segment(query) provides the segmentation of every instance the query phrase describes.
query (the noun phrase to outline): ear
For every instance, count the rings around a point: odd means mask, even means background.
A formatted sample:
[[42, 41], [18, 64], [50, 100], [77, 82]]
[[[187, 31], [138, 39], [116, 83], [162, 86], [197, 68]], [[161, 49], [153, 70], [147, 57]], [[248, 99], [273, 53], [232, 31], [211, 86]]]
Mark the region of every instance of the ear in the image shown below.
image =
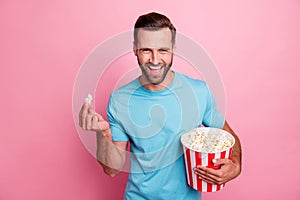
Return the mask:
[[174, 43], [173, 46], [173, 53], [176, 49], [176, 43]]
[[137, 46], [135, 41], [133, 41], [133, 51], [135, 56], [137, 56]]

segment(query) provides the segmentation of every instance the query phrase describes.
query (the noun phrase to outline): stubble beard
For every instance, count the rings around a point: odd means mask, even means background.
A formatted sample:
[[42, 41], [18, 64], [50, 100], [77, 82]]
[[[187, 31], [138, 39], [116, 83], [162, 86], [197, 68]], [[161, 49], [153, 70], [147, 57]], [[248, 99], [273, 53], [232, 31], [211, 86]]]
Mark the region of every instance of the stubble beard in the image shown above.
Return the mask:
[[[144, 65], [143, 66], [140, 62], [138, 58], [137, 60], [139, 65], [142, 71], [142, 72], [145, 76], [147, 80], [150, 84], [157, 85], [161, 84], [164, 81], [166, 76], [172, 65], [173, 59], [173, 55], [171, 61], [169, 65], [163, 64], [155, 65], [152, 63], [147, 63]], [[151, 74], [148, 68], [149, 65], [154, 66], [161, 66], [163, 71], [162, 75], [155, 75]]]

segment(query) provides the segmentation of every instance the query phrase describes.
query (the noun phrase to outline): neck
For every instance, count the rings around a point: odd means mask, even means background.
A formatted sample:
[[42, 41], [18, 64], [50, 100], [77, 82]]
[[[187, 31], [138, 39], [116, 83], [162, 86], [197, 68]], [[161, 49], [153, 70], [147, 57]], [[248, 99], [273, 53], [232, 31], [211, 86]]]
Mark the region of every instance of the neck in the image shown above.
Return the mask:
[[143, 80], [142, 76], [139, 77], [139, 81], [144, 88], [150, 91], [158, 91], [163, 90], [169, 86], [172, 82], [174, 78], [174, 73], [175, 75], [174, 71], [170, 70], [169, 70], [163, 82], [159, 84], [153, 84], [148, 81]]

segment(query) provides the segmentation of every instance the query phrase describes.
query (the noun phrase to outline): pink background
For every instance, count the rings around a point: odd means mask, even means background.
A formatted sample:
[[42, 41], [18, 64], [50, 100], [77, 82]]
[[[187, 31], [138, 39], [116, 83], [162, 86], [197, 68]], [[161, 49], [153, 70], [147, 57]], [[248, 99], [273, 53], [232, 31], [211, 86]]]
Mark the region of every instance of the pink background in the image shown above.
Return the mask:
[[[300, 164], [298, 151], [300, 144], [299, 124], [300, 100], [300, 65], [300, 28], [299, 24], [300, 10], [300, 2], [296, 0], [260, 1], [184, 1], [114, 1], [70, 1], [66, 0], [34, 1], [0, 0], [0, 88], [1, 93], [0, 172], [0, 200], [71, 199], [76, 200], [121, 199], [126, 181], [126, 172], [114, 178], [110, 178], [105, 175], [92, 155], [85, 149], [78, 136], [73, 119], [72, 108], [72, 92], [77, 73], [83, 61], [95, 46], [112, 35], [131, 29], [136, 18], [141, 14], [151, 11], [161, 12], [170, 17], [178, 30], [203, 46], [216, 64], [223, 79], [226, 93], [226, 118], [242, 140], [243, 152], [243, 171], [240, 177], [227, 184], [222, 191], [203, 195], [203, 199], [209, 200], [218, 199], [246, 200], [251, 199], [283, 199], [293, 200], [300, 199]], [[101, 105], [98, 110], [103, 110], [105, 105]]]

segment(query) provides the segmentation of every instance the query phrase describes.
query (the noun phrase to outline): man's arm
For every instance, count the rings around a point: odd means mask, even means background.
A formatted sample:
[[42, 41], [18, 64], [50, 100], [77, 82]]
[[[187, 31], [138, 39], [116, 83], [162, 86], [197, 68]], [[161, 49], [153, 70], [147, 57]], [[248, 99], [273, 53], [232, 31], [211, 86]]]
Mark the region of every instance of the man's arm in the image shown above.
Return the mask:
[[240, 141], [238, 137], [234, 132], [226, 121], [222, 129], [228, 132], [234, 136], [235, 140], [235, 145], [233, 147], [231, 158], [232, 161], [240, 168], [238, 173], [237, 176], [240, 174], [242, 165], [242, 152], [241, 145]]
[[82, 129], [91, 131], [96, 132], [97, 138], [97, 159], [102, 166], [105, 173], [110, 176], [114, 176], [118, 174], [123, 168], [125, 163], [126, 157], [126, 153], [127, 141], [121, 142], [113, 142], [112, 139], [111, 130], [108, 122], [103, 119], [102, 116], [95, 112], [91, 104], [86, 102], [82, 107], [79, 116], [79, 124]]
[[199, 177], [200, 178], [208, 183], [220, 185], [229, 181], [237, 177], [241, 172], [241, 167], [242, 163], [241, 159], [242, 157], [242, 153], [240, 141], [238, 137], [230, 127], [229, 125], [225, 120], [225, 123], [222, 129], [227, 131], [232, 134], [235, 138], [235, 144], [233, 147], [232, 154], [230, 159], [215, 159], [213, 160], [215, 165], [220, 165], [220, 169], [217, 170], [200, 166], [195, 166], [194, 171]]
[[107, 135], [103, 135], [103, 133], [101, 132], [97, 132], [97, 159], [103, 168], [104, 172], [108, 175], [112, 177], [113, 177], [119, 173], [123, 168], [125, 163], [126, 157], [126, 153], [127, 143], [129, 143], [125, 141], [123, 142], [112, 142], [111, 135], [110, 133], [107, 137]]

